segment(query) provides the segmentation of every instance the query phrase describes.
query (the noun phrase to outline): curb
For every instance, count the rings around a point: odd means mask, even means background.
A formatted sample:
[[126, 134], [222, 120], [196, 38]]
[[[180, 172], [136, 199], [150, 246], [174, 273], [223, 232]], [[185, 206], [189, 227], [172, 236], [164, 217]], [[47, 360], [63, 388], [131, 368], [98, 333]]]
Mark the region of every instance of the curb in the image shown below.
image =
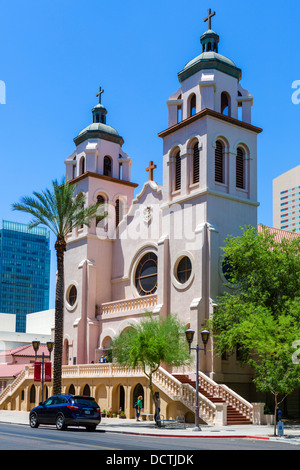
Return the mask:
[[108, 429], [101, 431], [107, 433], [117, 433], [121, 434], [141, 436], [152, 437], [157, 437], [180, 438], [190, 438], [195, 439], [199, 438], [212, 439], [231, 439], [235, 438], [239, 439], [243, 438], [244, 439], [253, 439], [266, 440], [270, 440], [271, 438], [267, 436], [262, 436], [240, 435], [191, 435], [169, 434], [159, 434], [145, 433], [129, 431], [125, 431], [107, 430]]

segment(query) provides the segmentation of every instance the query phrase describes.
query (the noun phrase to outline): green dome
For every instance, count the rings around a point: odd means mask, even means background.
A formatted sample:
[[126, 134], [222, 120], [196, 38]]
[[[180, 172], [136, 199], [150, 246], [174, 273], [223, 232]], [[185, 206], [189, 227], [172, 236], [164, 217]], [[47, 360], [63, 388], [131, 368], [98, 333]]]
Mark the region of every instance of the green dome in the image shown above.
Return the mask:
[[232, 60], [218, 53], [218, 49], [219, 37], [215, 31], [209, 29], [201, 36], [200, 40], [202, 48], [202, 53], [187, 63], [181, 72], [178, 73], [179, 82], [181, 82], [201, 70], [214, 69], [219, 70], [240, 80], [241, 78], [241, 71]]
[[78, 135], [74, 140], [75, 144], [77, 145], [85, 140], [93, 138], [98, 138], [109, 141], [117, 143], [123, 146], [124, 141], [117, 131], [112, 127], [106, 124], [102, 123], [92, 123], [81, 131]]
[[113, 142], [117, 143], [122, 146], [124, 142], [123, 138], [119, 134], [114, 128], [106, 124], [106, 117], [107, 111], [105, 107], [99, 102], [92, 110], [93, 118], [93, 123], [83, 129], [77, 136], [74, 140], [75, 144], [77, 145], [86, 140], [96, 138]]
[[231, 60], [228, 58], [218, 53], [210, 51], [211, 52], [205, 52], [201, 54], [186, 64], [183, 70], [183, 71], [193, 66], [199, 62], [212, 61], [217, 61], [222, 62], [227, 65], [234, 67], [236, 67], [235, 63]]

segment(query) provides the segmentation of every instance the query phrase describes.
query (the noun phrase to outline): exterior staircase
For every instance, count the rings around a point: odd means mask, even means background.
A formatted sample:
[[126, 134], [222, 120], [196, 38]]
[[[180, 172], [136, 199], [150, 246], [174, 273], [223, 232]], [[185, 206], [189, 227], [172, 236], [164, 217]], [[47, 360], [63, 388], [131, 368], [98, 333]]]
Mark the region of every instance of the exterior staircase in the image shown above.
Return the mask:
[[[252, 420], [250, 419], [249, 415], [245, 414], [240, 408], [235, 406], [234, 400], [230, 400], [231, 394], [227, 395], [221, 392], [224, 390], [225, 386], [216, 384], [214, 388], [208, 387], [204, 387], [203, 381], [199, 380], [199, 393], [203, 395], [210, 401], [213, 403], [227, 403], [227, 425], [243, 425], [252, 424]], [[187, 375], [181, 374], [173, 374], [173, 376], [183, 384], [187, 384], [191, 386], [196, 390], [196, 381], [192, 379]]]

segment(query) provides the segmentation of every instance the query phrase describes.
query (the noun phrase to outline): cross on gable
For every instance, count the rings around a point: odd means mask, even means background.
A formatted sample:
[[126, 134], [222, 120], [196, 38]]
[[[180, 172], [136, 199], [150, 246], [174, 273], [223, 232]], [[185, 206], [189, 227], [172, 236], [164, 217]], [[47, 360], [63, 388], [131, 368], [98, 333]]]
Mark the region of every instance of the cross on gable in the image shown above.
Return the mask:
[[101, 96], [104, 91], [101, 87], [99, 87], [99, 91], [96, 95], [96, 97], [99, 97], [99, 104], [101, 104]]
[[208, 21], [208, 29], [211, 30], [211, 18], [217, 14], [215, 12], [211, 13], [211, 9], [208, 10], [208, 15], [204, 20], [204, 22]]
[[146, 169], [147, 172], [149, 172], [149, 181], [153, 181], [153, 170], [157, 168], [157, 166], [153, 164], [153, 161], [150, 161], [149, 163], [149, 167], [147, 168]]

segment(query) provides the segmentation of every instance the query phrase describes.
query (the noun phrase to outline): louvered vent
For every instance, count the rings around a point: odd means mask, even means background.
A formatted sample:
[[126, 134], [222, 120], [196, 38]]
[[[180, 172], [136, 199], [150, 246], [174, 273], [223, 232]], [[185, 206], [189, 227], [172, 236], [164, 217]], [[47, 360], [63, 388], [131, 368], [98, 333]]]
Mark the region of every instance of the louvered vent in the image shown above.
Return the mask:
[[193, 183], [198, 183], [199, 181], [199, 148], [198, 143], [194, 145], [193, 162]]
[[215, 181], [220, 183], [224, 183], [224, 155], [223, 144], [219, 141], [216, 142], [215, 157]]
[[242, 149], [240, 148], [237, 149], [236, 164], [236, 187], [242, 189], [244, 189], [245, 185], [244, 178], [244, 153]]
[[175, 190], [180, 190], [181, 186], [181, 161], [180, 152], [176, 155], [175, 170]]

